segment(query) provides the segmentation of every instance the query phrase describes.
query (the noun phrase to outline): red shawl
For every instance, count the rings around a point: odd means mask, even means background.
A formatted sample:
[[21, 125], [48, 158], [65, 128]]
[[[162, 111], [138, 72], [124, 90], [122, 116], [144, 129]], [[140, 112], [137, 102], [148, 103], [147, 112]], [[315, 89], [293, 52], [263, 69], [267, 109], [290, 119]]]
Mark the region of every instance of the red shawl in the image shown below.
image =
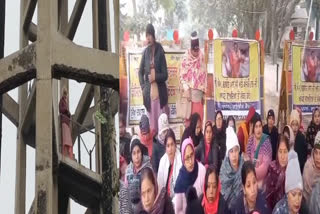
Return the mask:
[[216, 214], [218, 212], [218, 208], [220, 196], [221, 186], [220, 182], [219, 180], [218, 187], [216, 192], [215, 201], [213, 203], [209, 203], [206, 196], [206, 191], [204, 186], [204, 191], [203, 196], [202, 205], [204, 209], [205, 214]]

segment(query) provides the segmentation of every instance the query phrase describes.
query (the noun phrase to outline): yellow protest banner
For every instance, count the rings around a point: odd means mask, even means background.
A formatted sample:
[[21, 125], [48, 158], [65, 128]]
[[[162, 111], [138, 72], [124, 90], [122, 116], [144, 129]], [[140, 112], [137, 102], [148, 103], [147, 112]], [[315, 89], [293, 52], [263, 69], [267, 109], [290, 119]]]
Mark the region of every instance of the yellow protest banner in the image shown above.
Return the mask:
[[315, 107], [319, 106], [320, 102], [320, 96], [319, 92], [320, 88], [320, 47], [304, 47], [299, 44], [292, 44], [292, 66], [293, 72], [292, 83], [293, 109], [300, 108], [303, 113], [311, 113]]
[[250, 106], [254, 106], [257, 112], [260, 113], [261, 111], [260, 94], [263, 94], [263, 90], [260, 84], [259, 44], [257, 41], [249, 40], [221, 39], [216, 39], [214, 42], [214, 57], [215, 71], [214, 78], [215, 108], [223, 111], [224, 115], [227, 116], [231, 115], [238, 119], [244, 119]]

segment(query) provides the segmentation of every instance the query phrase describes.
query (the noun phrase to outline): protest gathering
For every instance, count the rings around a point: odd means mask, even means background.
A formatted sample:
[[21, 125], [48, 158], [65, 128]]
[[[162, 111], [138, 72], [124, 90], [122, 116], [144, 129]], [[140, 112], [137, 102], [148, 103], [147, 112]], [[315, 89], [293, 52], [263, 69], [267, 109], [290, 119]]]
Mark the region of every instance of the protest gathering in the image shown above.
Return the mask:
[[[299, 107], [293, 108], [288, 116], [288, 122], [281, 130], [277, 128], [275, 109], [267, 109], [264, 117], [260, 104], [247, 105], [241, 109], [245, 114], [242, 120], [216, 105], [211, 119], [206, 119], [204, 109], [207, 86], [207, 67], [205, 61], [205, 55], [200, 47], [199, 39], [196, 31], [190, 32], [190, 45], [182, 58], [178, 73], [179, 83], [178, 101], [176, 105], [176, 113], [181, 119], [184, 128], [181, 136], [177, 136], [170, 121], [170, 109], [168, 105], [168, 70], [164, 48], [156, 41], [154, 25], [148, 24], [145, 30], [147, 46], [143, 51], [139, 66], [138, 75], [145, 112], [140, 116], [137, 133], [127, 133], [127, 119], [120, 114], [120, 191], [119, 195], [120, 213], [195, 213], [216, 214], [224, 213], [237, 214], [258, 213], [265, 214], [272, 213], [277, 214], [320, 213], [320, 108], [316, 105], [312, 110], [312, 118], [305, 128], [303, 124], [303, 113]], [[220, 58], [223, 63], [220, 68], [222, 78], [244, 78], [249, 76], [249, 46], [242, 43], [241, 49], [235, 42], [233, 46], [223, 44]]]

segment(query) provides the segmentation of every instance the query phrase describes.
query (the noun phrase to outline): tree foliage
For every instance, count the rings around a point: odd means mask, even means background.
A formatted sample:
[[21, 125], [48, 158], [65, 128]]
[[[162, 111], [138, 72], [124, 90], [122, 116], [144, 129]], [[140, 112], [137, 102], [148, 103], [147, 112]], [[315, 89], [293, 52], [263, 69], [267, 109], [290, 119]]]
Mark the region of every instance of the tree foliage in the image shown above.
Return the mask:
[[[131, 34], [135, 34], [139, 37], [141, 33], [145, 31], [147, 23], [159, 24], [158, 32], [164, 31], [170, 29], [175, 29], [179, 27], [179, 24], [187, 18], [187, 9], [186, 4], [184, 0], [132, 0], [134, 15], [133, 13], [133, 17], [130, 17], [126, 14], [125, 14], [120, 10], [121, 34], [122, 35], [125, 30], [129, 30]], [[165, 15], [164, 17], [157, 17], [156, 14], [160, 9], [164, 11]], [[124, 4], [119, 7], [123, 8], [126, 6]]]
[[210, 27], [215, 27], [220, 36], [231, 36], [231, 29], [236, 28], [239, 33], [239, 37], [251, 39], [255, 39], [255, 32], [260, 29], [262, 31], [261, 35], [265, 41], [265, 47], [267, 52], [272, 54], [275, 60], [276, 59], [282, 37], [285, 31], [285, 27], [289, 25], [291, 17], [295, 10], [295, 7], [301, 0], [253, 0], [218, 0], [212, 1], [194, 0], [190, 2], [190, 7], [193, 25], [199, 25], [199, 28], [206, 29], [206, 30]]
[[[177, 29], [182, 21], [191, 20], [185, 28], [187, 32], [194, 30], [198, 30], [200, 36], [205, 36], [209, 28], [215, 28], [221, 37], [231, 36], [232, 29], [236, 28], [239, 33], [239, 37], [251, 39], [255, 39], [255, 32], [260, 29], [262, 37], [265, 42], [265, 48], [267, 53], [272, 53], [274, 62], [278, 55], [281, 39], [286, 29], [290, 24], [291, 17], [295, 10], [296, 6], [301, 0], [212, 0], [191, 0], [187, 1], [181, 0], [140, 0], [134, 17], [125, 17], [125, 14], [120, 14], [122, 19], [121, 24], [124, 24], [124, 29], [130, 30], [131, 34], [139, 34], [144, 31], [147, 23], [151, 22], [158, 25], [157, 30], [161, 32], [170, 29]], [[160, 10], [164, 10], [165, 17], [156, 17], [156, 13]], [[315, 5], [320, 5], [320, 0], [314, 0]], [[314, 6], [313, 11], [320, 11], [319, 7]], [[132, 2], [138, 2], [138, 0], [132, 0]], [[307, 4], [312, 0], [306, 0]]]

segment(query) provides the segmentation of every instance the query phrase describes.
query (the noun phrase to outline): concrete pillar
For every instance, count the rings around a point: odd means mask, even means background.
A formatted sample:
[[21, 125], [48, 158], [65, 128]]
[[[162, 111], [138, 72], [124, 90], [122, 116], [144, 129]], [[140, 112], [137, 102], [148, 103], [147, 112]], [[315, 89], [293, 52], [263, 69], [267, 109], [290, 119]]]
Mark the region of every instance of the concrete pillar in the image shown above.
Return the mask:
[[[100, 174], [101, 174], [102, 171], [101, 166], [101, 137], [100, 139], [101, 133], [101, 127], [99, 121], [94, 117], [96, 137], [96, 172]], [[99, 41], [98, 24], [98, 1], [92, 1], [92, 13], [93, 41], [93, 48], [94, 48], [98, 49], [99, 45]], [[100, 87], [98, 86], [94, 86], [94, 97], [95, 111], [99, 111], [100, 109], [98, 103], [100, 99]]]
[[[21, 127], [22, 121], [22, 117], [27, 100], [27, 83], [26, 83], [19, 87], [18, 92], [19, 116], [19, 125], [17, 131], [17, 137], [16, 160], [16, 166], [15, 201], [15, 214], [25, 214], [25, 209], [26, 187], [26, 145], [23, 138]], [[27, 2], [27, 0], [21, 0], [20, 3], [20, 50], [28, 45], [28, 38], [26, 33], [23, 29], [23, 16]]]
[[[59, 9], [58, 7], [59, 13], [59, 32], [64, 33], [68, 25], [68, 1], [63, 0], [59, 0]], [[69, 83], [68, 79], [64, 78], [61, 78], [60, 83], [60, 90], [59, 99], [60, 99], [62, 95], [62, 91], [64, 87], [69, 91]]]
[[53, 107], [52, 96], [51, 56], [53, 37], [58, 29], [58, 0], [53, 0], [51, 1], [38, 1], [38, 29], [37, 36], [38, 40], [37, 51], [37, 79], [36, 108], [36, 197], [36, 206], [35, 213], [41, 213], [52, 214], [55, 212], [58, 205], [56, 198], [54, 198], [53, 168], [53, 134], [52, 132], [53, 118], [52, 105]]
[[[16, 159], [16, 169], [15, 200], [15, 213], [18, 214], [25, 214], [25, 210], [26, 188], [26, 145], [23, 138], [22, 131], [19, 126], [17, 130], [17, 138]], [[24, 112], [24, 107], [26, 103], [27, 99], [27, 85], [25, 84], [21, 86], [20, 86], [18, 90], [19, 115], [22, 115], [22, 112]], [[21, 124], [22, 120], [22, 116], [19, 116], [19, 124]]]

